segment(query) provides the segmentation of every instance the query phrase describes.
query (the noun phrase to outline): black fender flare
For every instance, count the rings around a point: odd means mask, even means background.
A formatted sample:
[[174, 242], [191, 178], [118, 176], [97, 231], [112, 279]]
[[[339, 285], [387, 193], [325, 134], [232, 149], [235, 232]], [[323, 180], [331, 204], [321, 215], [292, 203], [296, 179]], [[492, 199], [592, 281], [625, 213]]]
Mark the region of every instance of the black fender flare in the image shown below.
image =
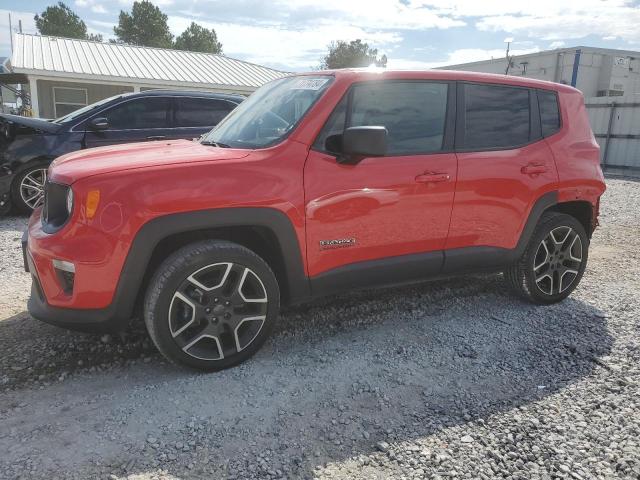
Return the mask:
[[138, 294], [155, 248], [162, 240], [172, 235], [214, 228], [235, 227], [263, 227], [269, 229], [278, 241], [280, 247], [289, 289], [290, 303], [310, 296], [309, 282], [304, 272], [303, 257], [294, 227], [287, 215], [279, 210], [267, 207], [234, 207], [230, 208], [203, 210], [165, 215], [151, 220], [143, 225], [137, 233], [131, 245], [123, 266], [111, 307], [119, 319], [129, 319], [133, 313]]

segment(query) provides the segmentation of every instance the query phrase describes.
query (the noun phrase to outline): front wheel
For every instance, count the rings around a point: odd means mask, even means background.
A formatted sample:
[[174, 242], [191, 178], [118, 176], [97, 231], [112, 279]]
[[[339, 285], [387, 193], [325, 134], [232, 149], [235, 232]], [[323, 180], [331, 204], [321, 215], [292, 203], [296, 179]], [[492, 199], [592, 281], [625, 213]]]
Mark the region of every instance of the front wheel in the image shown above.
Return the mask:
[[542, 216], [521, 258], [505, 271], [505, 277], [514, 291], [525, 299], [538, 304], [549, 304], [558, 302], [568, 297], [580, 282], [586, 267], [588, 255], [589, 240], [582, 224], [570, 215], [549, 211]]
[[25, 213], [29, 213], [42, 204], [44, 199], [44, 192], [47, 180], [47, 167], [43, 165], [35, 165], [18, 174], [13, 184], [11, 193], [13, 204], [19, 212]]
[[252, 356], [266, 340], [276, 321], [279, 310], [279, 289], [275, 276], [265, 261], [249, 249], [231, 242], [210, 240], [188, 245], [175, 252], [158, 268], [147, 290], [144, 312], [146, 326], [153, 341], [162, 354], [173, 363], [209, 371], [215, 371], [230, 367], [242, 362]]

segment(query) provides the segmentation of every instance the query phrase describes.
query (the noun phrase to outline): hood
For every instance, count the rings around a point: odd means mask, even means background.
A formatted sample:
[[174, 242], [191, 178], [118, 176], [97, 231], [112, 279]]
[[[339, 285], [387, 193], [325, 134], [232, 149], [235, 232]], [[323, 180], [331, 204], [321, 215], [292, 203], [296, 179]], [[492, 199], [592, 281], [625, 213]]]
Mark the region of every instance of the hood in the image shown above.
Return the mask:
[[240, 159], [250, 155], [248, 150], [221, 148], [203, 145], [198, 142], [185, 140], [174, 141], [154, 141], [94, 148], [75, 152], [58, 157], [51, 165], [51, 178], [60, 183], [70, 184], [82, 178], [113, 172], [175, 164]]
[[[33, 132], [38, 131], [49, 133], [56, 133], [61, 127], [61, 125], [50, 122], [50, 121], [38, 118], [26, 117], [8, 114], [0, 114], [0, 121], [11, 129], [15, 128], [20, 131], [29, 130]], [[3, 129], [6, 133], [10, 130]]]

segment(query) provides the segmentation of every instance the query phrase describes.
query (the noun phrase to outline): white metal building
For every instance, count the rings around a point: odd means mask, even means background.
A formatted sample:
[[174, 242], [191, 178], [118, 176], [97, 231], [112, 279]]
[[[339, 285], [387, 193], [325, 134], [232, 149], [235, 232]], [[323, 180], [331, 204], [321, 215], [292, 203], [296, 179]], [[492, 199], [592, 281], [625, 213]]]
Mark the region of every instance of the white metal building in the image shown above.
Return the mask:
[[9, 66], [14, 74], [22, 74], [29, 88], [33, 115], [45, 118], [55, 118], [88, 104], [116, 94], [158, 88], [201, 90], [228, 93], [249, 94], [266, 82], [286, 75], [288, 73], [224, 56], [167, 49], [141, 47], [119, 44], [16, 33], [13, 40], [13, 51]]

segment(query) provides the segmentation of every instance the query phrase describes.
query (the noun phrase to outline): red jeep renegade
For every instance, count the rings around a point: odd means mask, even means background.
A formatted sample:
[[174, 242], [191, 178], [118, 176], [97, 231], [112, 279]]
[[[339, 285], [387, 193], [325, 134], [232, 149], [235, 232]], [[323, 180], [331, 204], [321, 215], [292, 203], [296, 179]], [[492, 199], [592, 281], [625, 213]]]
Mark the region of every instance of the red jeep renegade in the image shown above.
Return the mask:
[[289, 76], [264, 85], [200, 141], [164, 141], [105, 147], [64, 155], [51, 164], [44, 206], [33, 213], [25, 240], [25, 261], [34, 281], [28, 309], [39, 320], [74, 329], [102, 330], [123, 328], [140, 306], [149, 332], [159, 350], [173, 362], [208, 370], [226, 368], [247, 359], [259, 349], [276, 323], [280, 306], [351, 289], [404, 284], [438, 276], [477, 271], [502, 271], [513, 290], [534, 303], [547, 304], [565, 299], [578, 285], [586, 266], [590, 236], [597, 224], [599, 199], [605, 189], [599, 162], [599, 149], [590, 128], [581, 93], [569, 86], [506, 76], [444, 71], [413, 72], [346, 70]]

